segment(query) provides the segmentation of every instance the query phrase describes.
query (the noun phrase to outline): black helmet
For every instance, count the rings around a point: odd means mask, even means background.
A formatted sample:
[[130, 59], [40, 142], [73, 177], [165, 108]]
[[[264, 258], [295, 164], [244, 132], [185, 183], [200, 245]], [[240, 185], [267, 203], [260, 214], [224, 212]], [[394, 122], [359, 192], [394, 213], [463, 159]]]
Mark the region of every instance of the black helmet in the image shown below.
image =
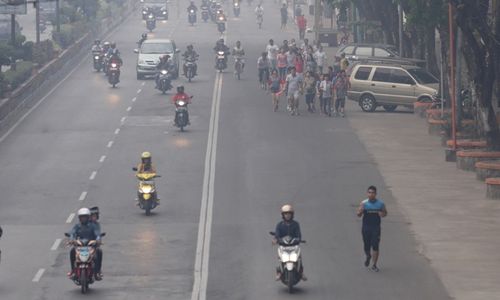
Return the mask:
[[147, 37], [147, 33], [144, 33], [140, 36], [144, 39], [148, 38]]
[[95, 207], [91, 207], [90, 210], [91, 216], [94, 215], [96, 215], [98, 221], [99, 217], [99, 209], [96, 205]]
[[114, 42], [113, 41], [110, 45], [111, 48], [115, 48], [116, 47], [116, 43]]
[[94, 42], [94, 44], [99, 45], [100, 44], [100, 40], [98, 39], [97, 38]]
[[193, 49], [193, 45], [191, 44], [187, 46], [187, 49]]
[[182, 86], [178, 86], [177, 89], [177, 93], [184, 93], [184, 86], [180, 85]]

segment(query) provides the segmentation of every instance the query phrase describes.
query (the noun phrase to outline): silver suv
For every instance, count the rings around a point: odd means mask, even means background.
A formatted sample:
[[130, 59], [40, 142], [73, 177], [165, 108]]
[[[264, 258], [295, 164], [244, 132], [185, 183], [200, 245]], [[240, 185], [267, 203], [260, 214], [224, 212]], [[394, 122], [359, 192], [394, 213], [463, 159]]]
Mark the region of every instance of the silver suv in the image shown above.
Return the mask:
[[167, 54], [170, 55], [170, 59], [175, 67], [173, 78], [177, 78], [179, 74], [179, 54], [180, 50], [176, 46], [174, 41], [169, 39], [146, 39], [142, 44], [140, 49], [134, 49], [134, 52], [138, 54], [136, 69], [137, 73], [137, 79], [141, 79], [145, 76], [149, 76], [156, 75], [157, 72], [156, 67], [159, 62], [160, 57]]
[[416, 66], [406, 65], [363, 64], [361, 63], [354, 66], [350, 79], [351, 87], [348, 93], [348, 98], [358, 102], [364, 112], [372, 112], [379, 106], [383, 106], [386, 111], [394, 111], [398, 105], [412, 106], [415, 101], [431, 101], [437, 97], [439, 88], [439, 81], [432, 75], [425, 70]]

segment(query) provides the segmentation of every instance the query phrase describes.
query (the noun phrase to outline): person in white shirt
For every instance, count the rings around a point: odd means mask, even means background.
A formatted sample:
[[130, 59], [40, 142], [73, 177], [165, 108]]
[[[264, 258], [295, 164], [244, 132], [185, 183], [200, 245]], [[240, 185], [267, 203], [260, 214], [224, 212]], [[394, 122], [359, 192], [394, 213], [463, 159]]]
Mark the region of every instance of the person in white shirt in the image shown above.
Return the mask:
[[272, 70], [276, 69], [277, 63], [277, 53], [278, 55], [279, 48], [276, 44], [275, 46], [273, 39], [271, 39], [270, 38], [269, 43], [266, 47], [266, 50], [268, 54], [267, 56], [270, 62], [270, 64], [271, 70]]
[[323, 50], [323, 47], [321, 45], [317, 48], [319, 49], [314, 53], [314, 58], [317, 64], [319, 74], [323, 74], [323, 69], [326, 64], [326, 54]]

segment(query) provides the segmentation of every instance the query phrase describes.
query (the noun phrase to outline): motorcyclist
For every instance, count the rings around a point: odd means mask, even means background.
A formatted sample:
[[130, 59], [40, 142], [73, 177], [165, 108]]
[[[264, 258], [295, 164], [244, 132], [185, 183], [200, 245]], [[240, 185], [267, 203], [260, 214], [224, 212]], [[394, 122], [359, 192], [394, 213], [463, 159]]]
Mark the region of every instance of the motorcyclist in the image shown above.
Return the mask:
[[189, 6], [187, 7], [187, 11], [189, 14], [190, 10], [194, 10], [195, 14], [196, 13], [198, 9], [194, 2], [195, 1], [191, 1]]
[[160, 71], [162, 70], [166, 70], [170, 73], [173, 67], [173, 66], [170, 60], [170, 55], [167, 54], [160, 57], [159, 63], [157, 64], [156, 68], [158, 71], [156, 75], [155, 81], [156, 83], [156, 88], [158, 88], [159, 83]]
[[147, 33], [143, 33], [141, 36], [141, 38], [137, 43], [140, 48], [142, 44], [142, 43], [147, 40]]
[[95, 39], [94, 44], [91, 49], [91, 52], [94, 53], [101, 53], [102, 49], [102, 48], [100, 44], [100, 40], [96, 40]]
[[218, 8], [216, 14], [216, 21], [217, 23], [226, 22], [226, 20], [227, 20], [225, 15], [222, 9], [223, 8]]
[[225, 63], [227, 66], [227, 57], [230, 53], [230, 49], [225, 45], [224, 40], [222, 38], [217, 41], [215, 46], [214, 49], [214, 50], [217, 55], [217, 52], [222, 51], [225, 53]]
[[[178, 108], [177, 100], [183, 100], [188, 104], [192, 103], [191, 102], [191, 99], [192, 97], [185, 93], [184, 90], [184, 86], [178, 86], [177, 89], [177, 93], [172, 97], [172, 101], [176, 108]], [[189, 119], [189, 115], [187, 111], [186, 110], [187, 121], [188, 119], [188, 124], [190, 124]], [[177, 115], [176, 113], [174, 123], [177, 124]]]
[[[77, 215], [80, 223], [75, 224], [72, 229], [70, 233], [69, 239], [71, 243], [77, 239], [96, 240], [98, 245], [100, 244], [101, 236], [100, 228], [94, 223], [90, 221], [90, 217], [91, 213], [88, 208], [82, 208], [78, 210]], [[74, 268], [75, 270], [76, 252], [75, 246], [71, 248], [70, 255], [71, 271], [67, 274], [72, 280], [75, 275]], [[102, 256], [96, 255], [96, 260], [94, 265], [95, 271], [96, 280], [100, 280], [102, 276], [96, 266], [102, 266]]]
[[245, 64], [244, 55], [245, 57], [245, 52], [242, 46], [240, 41], [236, 41], [236, 46], [232, 49], [232, 53], [231, 53], [237, 60], [239, 57], [241, 64], [242, 62], [242, 71], [243, 71]]
[[[194, 49], [193, 44], [192, 46], [191, 44], [187, 46], [187, 50], [183, 53], [183, 56], [185, 60], [191, 60], [194, 62], [199, 56], [195, 50]], [[187, 73], [187, 69], [186, 64], [184, 64], [183, 69], [184, 75], [188, 74]], [[194, 67], [194, 75], [197, 75], [197, 66], [195, 62]]]
[[[283, 237], [287, 236], [298, 239], [299, 243], [301, 240], [301, 232], [299, 223], [297, 221], [293, 220], [294, 216], [294, 210], [291, 204], [286, 204], [281, 207], [281, 214], [283, 220], [278, 223], [276, 227], [273, 240], [273, 244], [277, 244]], [[302, 259], [300, 256], [300, 269], [298, 270], [301, 275], [302, 280], [306, 281], [307, 279], [303, 271]], [[281, 267], [277, 267], [276, 280], [280, 280], [281, 276]]]
[[[97, 259], [96, 260], [96, 277], [95, 275], [96, 280], [101, 280], [102, 278], [101, 265], [98, 263], [101, 263], [103, 254], [101, 247], [97, 247], [96, 250]], [[90, 221], [93, 222], [100, 232], [102, 232], [101, 229], [99, 221], [99, 208], [96, 206], [89, 208], [91, 214], [90, 217]]]
[[119, 83], [120, 73], [120, 68], [123, 64], [123, 62], [120, 56], [118, 49], [114, 48], [110, 48], [108, 52], [108, 67], [107, 69], [109, 73], [109, 65], [110, 67], [113, 63], [117, 64], [118, 68], [118, 81]]
[[261, 3], [259, 3], [255, 9], [255, 13], [257, 17], [257, 18], [262, 17], [263, 17], [264, 11], [262, 5], [261, 7]]
[[116, 47], [116, 43], [115, 42], [111, 42], [108, 51], [107, 49], [107, 53], [110, 57], [113, 54], [117, 54], [119, 57], [120, 53], [119, 51]]

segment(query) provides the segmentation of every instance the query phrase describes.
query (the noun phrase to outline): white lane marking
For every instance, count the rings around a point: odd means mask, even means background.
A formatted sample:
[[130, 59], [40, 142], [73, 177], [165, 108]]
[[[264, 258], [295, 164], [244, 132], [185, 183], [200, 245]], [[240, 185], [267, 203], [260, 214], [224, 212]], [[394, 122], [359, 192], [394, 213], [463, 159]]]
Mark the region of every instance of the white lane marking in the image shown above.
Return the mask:
[[103, 163], [106, 158], [106, 156], [104, 155], [102, 156], [101, 157], [99, 160], [100, 163]]
[[89, 180], [94, 180], [97, 174], [97, 171], [93, 171], [89, 178]]
[[142, 89], [138, 89], [137, 91], [137, 95], [138, 94], [142, 92]]
[[141, 86], [144, 86], [145, 84], [145, 82], [142, 82]]
[[[82, 192], [79, 198], [79, 202], [80, 201], [86, 200], [85, 199], [87, 195], [87, 191], [83, 191], [85, 192]], [[91, 175], [89, 179], [92, 180], [93, 180], [93, 177], [95, 177], [95, 174], [93, 174], [97, 172], [94, 171]]]
[[39, 282], [39, 280], [40, 280], [42, 276], [45, 271], [46, 270], [42, 268], [40, 269], [39, 269], [32, 280], [32, 282]]
[[130, 105], [127, 109], [127, 112], [129, 112], [132, 108]]
[[214, 196], [214, 183], [216, 159], [220, 103], [222, 83], [222, 74], [217, 72], [214, 87], [212, 107], [206, 154], [204, 173], [202, 203], [201, 201], [200, 217], [194, 271], [194, 280], [191, 300], [205, 300], [208, 281], [208, 270], [210, 251], [210, 245], [212, 221]]
[[58, 238], [58, 240], [57, 238], [51, 248], [52, 251], [57, 250], [62, 240], [63, 239]]
[[107, 148], [111, 148], [113, 144], [113, 141], [109, 141], [107, 145]]
[[127, 117], [122, 117], [120, 122], [123, 123], [125, 122], [126, 118]]
[[137, 99], [137, 97], [133, 97], [135, 98], [132, 98], [132, 102], [135, 102]]
[[115, 135], [119, 134], [120, 130], [120, 128], [117, 128], [114, 133]]
[[68, 224], [72, 222], [73, 218], [75, 217], [75, 213], [71, 213], [68, 217], [66, 221], [67, 224], [68, 222]]

